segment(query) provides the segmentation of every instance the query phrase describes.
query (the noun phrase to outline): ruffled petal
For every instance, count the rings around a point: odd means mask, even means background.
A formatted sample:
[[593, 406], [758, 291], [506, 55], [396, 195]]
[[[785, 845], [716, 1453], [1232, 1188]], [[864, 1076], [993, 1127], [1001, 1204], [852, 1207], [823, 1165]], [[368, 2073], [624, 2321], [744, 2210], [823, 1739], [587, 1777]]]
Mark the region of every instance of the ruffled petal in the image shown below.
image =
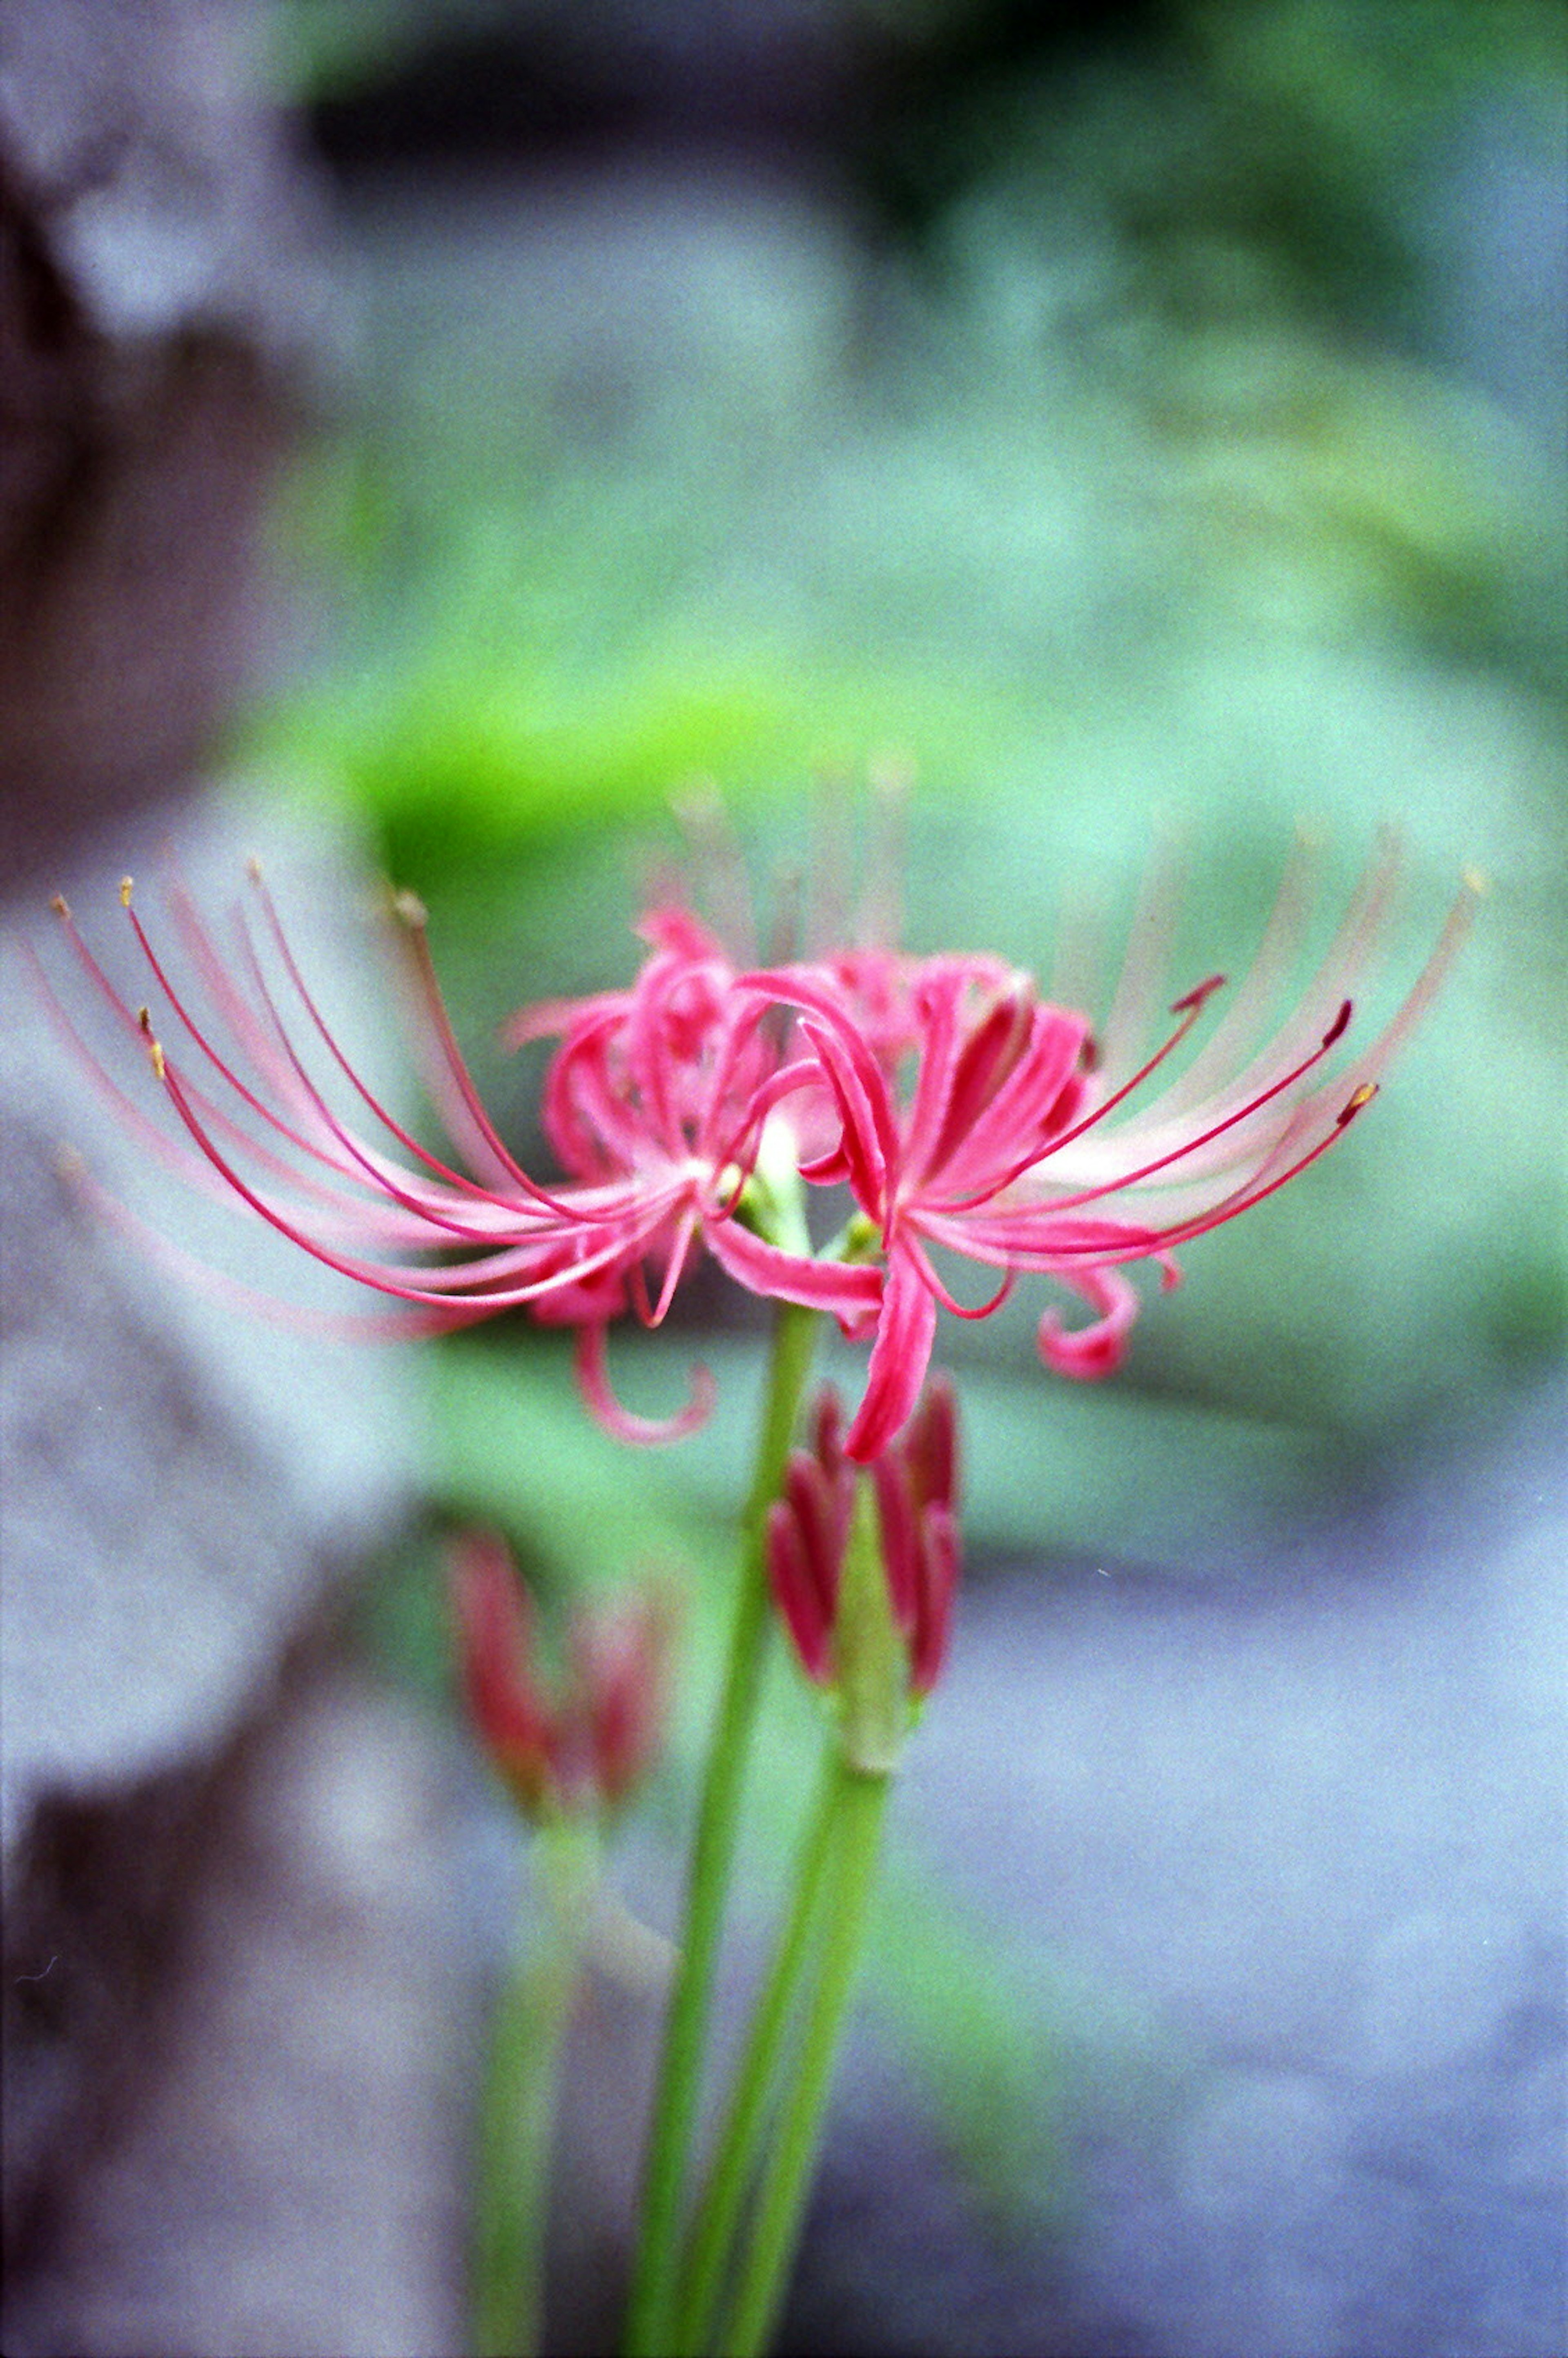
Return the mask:
[[1057, 1313], [1049, 1310], [1041, 1320], [1038, 1335], [1039, 1350], [1046, 1365], [1061, 1375], [1082, 1380], [1095, 1380], [1114, 1371], [1125, 1355], [1128, 1336], [1140, 1308], [1139, 1297], [1130, 1282], [1117, 1268], [1091, 1266], [1080, 1269], [1057, 1269], [1051, 1273], [1090, 1303], [1099, 1315], [1086, 1327], [1065, 1329]]
[[686, 1407], [669, 1419], [647, 1419], [626, 1410], [615, 1398], [609, 1382], [604, 1325], [588, 1325], [579, 1329], [576, 1363], [579, 1385], [591, 1415], [614, 1439], [640, 1445], [663, 1445], [681, 1440], [700, 1428], [711, 1413], [717, 1393], [711, 1372], [700, 1365], [693, 1368], [691, 1396]]

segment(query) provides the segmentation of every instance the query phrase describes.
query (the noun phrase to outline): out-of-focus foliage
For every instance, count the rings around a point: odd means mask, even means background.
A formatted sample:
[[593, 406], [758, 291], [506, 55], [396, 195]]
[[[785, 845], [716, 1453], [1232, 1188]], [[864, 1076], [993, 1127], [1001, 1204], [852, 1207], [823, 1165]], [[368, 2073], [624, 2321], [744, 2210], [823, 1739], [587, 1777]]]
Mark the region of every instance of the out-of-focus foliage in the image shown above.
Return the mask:
[[[1181, 1293], [1150, 1297], [1127, 1374], [1108, 1386], [1065, 1386], [1034, 1359], [1035, 1283], [983, 1325], [944, 1321], [939, 1356], [961, 1368], [970, 1557], [1069, 1551], [1097, 1564], [1249, 1574], [1260, 1533], [1346, 1493], [1401, 1440], [1484, 1414], [1561, 1347], [1568, 1323], [1568, 615], [1564, 600], [1563, 18], [1546, 0], [1191, 0], [1096, 11], [973, 0], [762, 0], [754, 19], [796, 28], [863, 77], [794, 176], [701, 152], [500, 169], [492, 123], [483, 175], [429, 171], [345, 180], [343, 233], [359, 259], [357, 399], [298, 469], [279, 529], [317, 585], [318, 666], [251, 730], [248, 760], [356, 805], [395, 877], [426, 896], [436, 959], [487, 1101], [531, 1156], [541, 1052], [503, 1059], [493, 1030], [517, 1002], [624, 979], [642, 874], [676, 848], [667, 802], [698, 777], [718, 783], [743, 836], [762, 933], [811, 900], [833, 861], [814, 801], [891, 758], [913, 768], [904, 933], [913, 947], [989, 946], [1049, 977], [1063, 941], [1100, 934], [1099, 1005], [1160, 841], [1190, 870], [1169, 990], [1246, 966], [1299, 824], [1325, 844], [1320, 951], [1381, 820], [1403, 825], [1411, 893], [1363, 1023], [1388, 1014], [1430, 946], [1465, 862], [1493, 880], [1462, 965], [1372, 1112], [1298, 1186], [1189, 1249]], [[559, 1334], [492, 1328], [433, 1352], [437, 1515], [504, 1529], [542, 1596], [685, 1567], [688, 1599], [671, 1758], [648, 1806], [684, 1828], [723, 1642], [733, 1521], [762, 1374], [755, 1319], [699, 1277], [658, 1336], [615, 1336], [614, 1380], [635, 1408], [666, 1412], [703, 1358], [719, 1379], [713, 1424], [676, 1452], [626, 1453], [587, 1423]], [[909, 1861], [884, 1908], [874, 1985], [982, 2205], [1024, 2231], [1059, 2223], [1076, 2052], [1153, 2120], [1170, 2049], [1130, 2009], [957, 1914]], [[701, 29], [748, 18], [718, 0], [288, 0], [276, 15], [279, 86], [323, 112], [416, 94], [431, 59], [456, 79], [542, 61], [582, 118], [600, 58], [619, 105], [655, 50], [697, 66]], [[781, 1659], [768, 1685], [746, 1877], [758, 1940], [801, 1806], [816, 1701]], [[430, 1549], [379, 1594], [383, 1643], [437, 1679], [445, 1655]], [[852, 1390], [859, 1355], [832, 1343], [823, 1360]]]
[[[717, 780], [746, 833], [760, 882], [811, 857], [806, 798], [814, 780], [853, 782], [890, 752], [921, 781], [910, 830], [909, 940], [991, 946], [1048, 972], [1054, 928], [1081, 898], [1107, 912], [1109, 940], [1162, 828], [1188, 843], [1193, 881], [1172, 993], [1217, 965], [1235, 971], [1255, 943], [1293, 828], [1319, 832], [1342, 899], [1379, 820], [1401, 822], [1411, 848], [1408, 923], [1390, 950], [1384, 1012], [1434, 933], [1460, 866], [1478, 861], [1494, 880], [1471, 949], [1375, 1114], [1301, 1186], [1189, 1253], [1180, 1295], [1152, 1303], [1113, 1409], [1054, 1388], [1032, 1359], [1029, 1300], [983, 1327], [946, 1330], [947, 1356], [986, 1370], [986, 1430], [1043, 1436], [997, 1452], [1007, 1544], [1075, 1489], [1067, 1457], [1103, 1462], [1103, 1419], [1158, 1395], [1213, 1441], [1182, 1461], [1198, 1492], [1240, 1490], [1220, 1434], [1245, 1433], [1296, 1497], [1326, 1461], [1290, 1429], [1336, 1434], [1344, 1455], [1471, 1405], [1562, 1346], [1568, 956], [1562, 385], [1530, 289], [1563, 290], [1528, 241], [1549, 243], [1562, 130], [1556, 12], [1423, 0], [1394, 11], [1324, 0], [1148, 13], [1138, 41], [1076, 56], [977, 38], [982, 11], [926, 7], [877, 37], [971, 60], [945, 91], [933, 76], [903, 118], [930, 166], [903, 247], [858, 233], [855, 214], [773, 181], [677, 166], [350, 192], [348, 223], [362, 256], [365, 406], [300, 471], [287, 524], [335, 578], [340, 654], [257, 730], [253, 751], [271, 764], [352, 795], [379, 829], [390, 868], [427, 895], [438, 961], [487, 1088], [525, 1138], [530, 1082], [486, 1041], [523, 999], [624, 978], [641, 853], [670, 839], [665, 801], [695, 776]], [[853, 166], [896, 214], [897, 143], [868, 143]], [[1136, 1489], [1157, 1498], [1170, 1478], [1152, 1411], [1128, 1461], [1148, 1468]]]

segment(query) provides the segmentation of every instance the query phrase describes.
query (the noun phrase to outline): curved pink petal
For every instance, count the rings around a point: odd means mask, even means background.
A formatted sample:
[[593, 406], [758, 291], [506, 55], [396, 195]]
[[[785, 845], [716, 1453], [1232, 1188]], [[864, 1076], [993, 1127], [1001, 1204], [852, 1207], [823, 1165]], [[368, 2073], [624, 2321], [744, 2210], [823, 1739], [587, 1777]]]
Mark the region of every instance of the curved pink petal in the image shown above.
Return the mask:
[[753, 1293], [827, 1312], [845, 1323], [858, 1323], [876, 1312], [882, 1299], [883, 1279], [881, 1271], [868, 1264], [838, 1262], [790, 1253], [762, 1239], [732, 1219], [710, 1222], [705, 1235], [708, 1249], [728, 1273]]
[[591, 1414], [615, 1439], [641, 1445], [662, 1445], [679, 1441], [700, 1428], [711, 1414], [717, 1390], [710, 1372], [700, 1365], [693, 1368], [691, 1395], [686, 1407], [669, 1419], [654, 1420], [629, 1412], [616, 1399], [609, 1383], [604, 1325], [583, 1325], [578, 1331], [576, 1366], [579, 1388]]
[[852, 1107], [869, 1160], [884, 1174], [897, 1168], [900, 1156], [898, 1125], [891, 1091], [863, 1032], [827, 981], [795, 968], [756, 972], [739, 979], [738, 989], [802, 1010], [817, 1021], [802, 1026], [827, 1057], [840, 1101]]
[[935, 1336], [936, 1303], [912, 1256], [895, 1245], [889, 1260], [881, 1314], [871, 1355], [866, 1390], [844, 1445], [847, 1455], [863, 1464], [873, 1460], [899, 1433], [913, 1411], [925, 1378]]
[[1078, 1380], [1096, 1380], [1114, 1371], [1125, 1355], [1128, 1336], [1140, 1308], [1139, 1297], [1130, 1282], [1118, 1269], [1094, 1265], [1082, 1269], [1060, 1269], [1052, 1273], [1092, 1305], [1099, 1314], [1088, 1326], [1066, 1330], [1055, 1311], [1046, 1311], [1040, 1323], [1038, 1343], [1042, 1357], [1055, 1372]]

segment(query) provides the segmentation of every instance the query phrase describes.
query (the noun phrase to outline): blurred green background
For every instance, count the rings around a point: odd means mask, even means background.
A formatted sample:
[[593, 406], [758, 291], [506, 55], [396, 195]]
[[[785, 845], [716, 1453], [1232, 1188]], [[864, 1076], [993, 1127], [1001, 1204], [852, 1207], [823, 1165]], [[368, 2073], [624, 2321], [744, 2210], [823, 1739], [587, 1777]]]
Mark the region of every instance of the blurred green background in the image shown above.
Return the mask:
[[[535, 1074], [492, 1049], [495, 1024], [520, 1001], [625, 979], [641, 875], [675, 844], [669, 797], [699, 777], [719, 785], [749, 847], [755, 890], [811, 860], [813, 790], [849, 795], [889, 756], [914, 769], [906, 934], [912, 946], [986, 946], [1045, 972], [1063, 910], [1124, 928], [1156, 837], [1180, 843], [1191, 875], [1171, 990], [1247, 958], [1299, 823], [1330, 848], [1321, 941], [1384, 819], [1408, 840], [1408, 921], [1387, 957], [1385, 1010], [1414, 970], [1467, 861], [1492, 884], [1465, 962], [1370, 1120], [1303, 1184], [1192, 1249], [1184, 1291], [1149, 1303], [1125, 1377], [1093, 1393], [1049, 1382], [1032, 1356], [1040, 1287], [986, 1325], [945, 1328], [943, 1356], [971, 1372], [972, 1533], [981, 1549], [1065, 1541], [1160, 1561], [1369, 1471], [1434, 1427], [1482, 1419], [1560, 1351], [1564, 1329], [1568, 610], [1563, 594], [1564, 22], [1555, 5], [1284, 0], [1082, 11], [935, 1], [726, 10], [484, 0], [297, 1], [276, 12], [273, 65], [333, 174], [349, 333], [342, 390], [292, 478], [276, 529], [306, 600], [308, 657], [250, 723], [238, 758], [354, 808], [392, 875], [427, 897], [438, 964], [483, 1084], [525, 1146]], [[633, 1393], [673, 1397], [694, 1345], [682, 1330], [621, 1351]], [[716, 1499], [733, 1481], [730, 1417], [669, 1478]], [[516, 1329], [453, 1347], [467, 1379], [543, 1344]], [[737, 1314], [698, 1287], [684, 1326]]]
[[[1170, 992], [1249, 957], [1298, 826], [1326, 847], [1320, 950], [1383, 821], [1404, 832], [1409, 884], [1368, 1027], [1413, 978], [1468, 863], [1491, 882], [1465, 958], [1371, 1115], [1302, 1184], [1189, 1249], [1183, 1290], [1149, 1297], [1127, 1370], [1101, 1388], [1054, 1381], [1033, 1355], [1041, 1285], [983, 1325], [944, 1324], [938, 1356], [962, 1372], [970, 1566], [1052, 1554], [1248, 1579], [1280, 1531], [1492, 1429], [1561, 1357], [1568, 1314], [1568, 604], [1564, 543], [1568, 128], [1563, 12], [1546, 0], [1244, 0], [1078, 9], [968, 1], [297, 0], [276, 9], [270, 70], [328, 167], [336, 214], [345, 366], [278, 510], [279, 563], [298, 590], [298, 639], [234, 748], [235, 765], [351, 814], [395, 882], [419, 890], [459, 1031], [504, 1130], [532, 1156], [538, 1063], [500, 1055], [496, 1026], [521, 1001], [625, 980], [642, 880], [679, 848], [670, 797], [711, 781], [732, 813], [764, 912], [813, 866], [823, 796], [856, 801], [877, 764], [909, 767], [906, 942], [994, 949], [1047, 975], [1064, 923], [1124, 936], [1157, 843], [1178, 847], [1189, 875]], [[511, 1322], [432, 1350], [438, 1509], [501, 1523], [546, 1591], [676, 1563], [694, 1571], [690, 1657], [710, 1675], [761, 1362], [754, 1307], [698, 1279], [659, 1336], [617, 1336], [615, 1379], [633, 1406], [667, 1409], [701, 1356], [721, 1379], [714, 1425], [673, 1453], [618, 1452], [579, 1412], [561, 1337]], [[881, 1977], [979, 2187], [1048, 2201], [1055, 2040], [1087, 2002], [900, 1886]], [[377, 1593], [381, 1640], [426, 1679], [445, 1655], [433, 1552], [416, 1552]], [[767, 1887], [800, 1775], [809, 1698], [779, 1677], [754, 1868]], [[686, 1681], [676, 1768], [651, 1809], [676, 1838], [707, 1688]]]

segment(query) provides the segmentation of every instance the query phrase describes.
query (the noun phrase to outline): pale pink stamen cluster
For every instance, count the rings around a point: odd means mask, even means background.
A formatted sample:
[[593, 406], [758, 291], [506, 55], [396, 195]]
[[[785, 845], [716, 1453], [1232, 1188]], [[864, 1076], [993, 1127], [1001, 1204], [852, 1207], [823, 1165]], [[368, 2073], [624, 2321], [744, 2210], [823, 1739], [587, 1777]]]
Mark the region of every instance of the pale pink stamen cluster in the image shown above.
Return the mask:
[[[396, 1302], [382, 1327], [439, 1332], [514, 1308], [577, 1328], [581, 1384], [593, 1410], [624, 1438], [671, 1439], [701, 1420], [710, 1395], [701, 1370], [687, 1409], [656, 1425], [619, 1408], [605, 1376], [605, 1331], [628, 1310], [656, 1325], [699, 1249], [751, 1293], [825, 1311], [871, 1349], [866, 1391], [843, 1444], [849, 1458], [876, 1461], [911, 1417], [929, 1365], [937, 1310], [983, 1317], [1023, 1273], [1047, 1276], [1086, 1303], [1093, 1316], [1072, 1330], [1049, 1310], [1039, 1325], [1042, 1357], [1061, 1374], [1096, 1378], [1119, 1364], [1138, 1306], [1126, 1265], [1150, 1260], [1173, 1282], [1175, 1249], [1261, 1201], [1324, 1154], [1375, 1091], [1380, 1072], [1433, 995], [1464, 931], [1462, 902], [1399, 1013], [1360, 1057], [1325, 1079], [1388, 914], [1397, 862], [1387, 846], [1372, 862], [1319, 972], [1282, 1022], [1271, 1022], [1311, 914], [1304, 858], [1292, 864], [1254, 965], [1206, 1046], [1184, 1067], [1172, 1062], [1222, 987], [1216, 976], [1175, 1001], [1164, 1038], [1140, 1054], [1154, 990], [1136, 941], [1103, 1036], [996, 958], [858, 950], [740, 972], [718, 940], [680, 907], [655, 908], [642, 926], [649, 955], [629, 989], [524, 1011], [507, 1037], [558, 1041], [544, 1089], [544, 1128], [563, 1177], [540, 1183], [503, 1146], [466, 1070], [433, 978], [417, 903], [400, 903], [431, 1088], [452, 1142], [451, 1161], [432, 1153], [372, 1094], [316, 1007], [260, 877], [253, 879], [260, 926], [239, 914], [225, 954], [181, 889], [169, 895], [170, 920], [200, 997], [176, 983], [124, 888], [128, 920], [168, 1014], [156, 1022], [120, 995], [59, 904], [78, 958], [120, 1024], [141, 1036], [178, 1128], [173, 1139], [134, 1103], [50, 1000], [96, 1084], [162, 1158], [189, 1178], [232, 1193], [317, 1259]], [[837, 1248], [813, 1252], [802, 1220], [774, 1220], [781, 1177], [787, 1189], [846, 1189], [856, 1210]], [[975, 1260], [995, 1275], [995, 1291], [977, 1307], [956, 1299], [936, 1256]], [[323, 1066], [358, 1107], [353, 1123], [338, 1113], [312, 1066]]]

